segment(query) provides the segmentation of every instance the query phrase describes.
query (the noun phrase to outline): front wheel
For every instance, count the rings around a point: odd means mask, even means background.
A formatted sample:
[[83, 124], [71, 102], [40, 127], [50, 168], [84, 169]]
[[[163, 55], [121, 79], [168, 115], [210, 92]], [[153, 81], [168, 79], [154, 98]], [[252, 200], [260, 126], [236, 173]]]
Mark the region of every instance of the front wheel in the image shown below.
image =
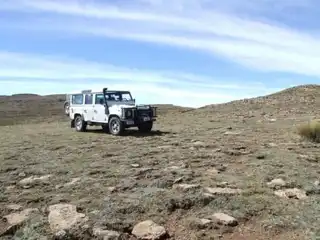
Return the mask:
[[139, 125], [138, 127], [139, 131], [144, 133], [148, 133], [152, 130], [153, 124], [153, 123], [151, 120], [150, 122], [146, 122]]
[[123, 133], [124, 129], [124, 125], [120, 120], [118, 117], [112, 117], [109, 122], [109, 130], [112, 135], [121, 135]]
[[87, 123], [83, 120], [82, 116], [78, 115], [77, 115], [74, 122], [76, 131], [78, 132], [82, 132], [86, 131], [87, 125]]

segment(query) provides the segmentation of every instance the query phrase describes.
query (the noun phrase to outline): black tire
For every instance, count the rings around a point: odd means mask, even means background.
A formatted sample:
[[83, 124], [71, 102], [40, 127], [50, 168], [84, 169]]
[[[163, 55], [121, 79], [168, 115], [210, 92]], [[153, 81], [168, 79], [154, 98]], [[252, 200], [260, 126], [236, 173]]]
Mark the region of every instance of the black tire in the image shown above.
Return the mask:
[[64, 113], [67, 117], [68, 115], [69, 117], [70, 107], [69, 103], [65, 103], [64, 106]]
[[124, 125], [120, 120], [118, 117], [111, 117], [111, 119], [110, 119], [108, 124], [109, 126], [109, 132], [113, 135], [122, 135], [122, 134], [124, 131]]
[[139, 125], [138, 126], [139, 131], [143, 133], [147, 133], [151, 132], [153, 126], [153, 122], [151, 120], [150, 122], [146, 122]]
[[75, 119], [74, 126], [75, 124], [75, 128], [77, 132], [85, 132], [87, 127], [87, 123], [83, 120], [82, 116], [78, 115], [77, 115]]

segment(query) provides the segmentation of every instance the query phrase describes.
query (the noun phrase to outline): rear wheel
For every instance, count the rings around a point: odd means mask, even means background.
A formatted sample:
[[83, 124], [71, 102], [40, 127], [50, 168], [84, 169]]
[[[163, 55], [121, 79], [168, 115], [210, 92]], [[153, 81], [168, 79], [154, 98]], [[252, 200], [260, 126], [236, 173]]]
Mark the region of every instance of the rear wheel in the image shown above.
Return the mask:
[[138, 128], [140, 132], [147, 133], [151, 131], [153, 126], [153, 122], [151, 120], [150, 122], [146, 122], [139, 125]]
[[86, 131], [87, 125], [87, 123], [83, 120], [82, 116], [78, 115], [77, 115], [75, 119], [75, 123], [74, 121], [76, 131], [78, 132], [82, 132]]
[[69, 103], [65, 103], [64, 107], [64, 111], [66, 116], [70, 116], [69, 115], [70, 108]]
[[118, 117], [112, 117], [109, 121], [109, 130], [112, 135], [121, 135], [123, 133], [124, 129], [124, 125], [120, 120]]

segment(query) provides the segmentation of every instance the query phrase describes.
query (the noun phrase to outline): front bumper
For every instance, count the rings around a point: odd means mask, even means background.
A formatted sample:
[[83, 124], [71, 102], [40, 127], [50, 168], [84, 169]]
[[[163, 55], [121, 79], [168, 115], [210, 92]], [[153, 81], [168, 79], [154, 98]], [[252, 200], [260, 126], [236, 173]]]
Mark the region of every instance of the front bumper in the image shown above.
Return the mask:
[[156, 107], [146, 106], [144, 106], [139, 108], [140, 107], [124, 108], [122, 110], [122, 116], [123, 116], [121, 120], [128, 126], [134, 126], [147, 122], [152, 122], [156, 121], [157, 114]]

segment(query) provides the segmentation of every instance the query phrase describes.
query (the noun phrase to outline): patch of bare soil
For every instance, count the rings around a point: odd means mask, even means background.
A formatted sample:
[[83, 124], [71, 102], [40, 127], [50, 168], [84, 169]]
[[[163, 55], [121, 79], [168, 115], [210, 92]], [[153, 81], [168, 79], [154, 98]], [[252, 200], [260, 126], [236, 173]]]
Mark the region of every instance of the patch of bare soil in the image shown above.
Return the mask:
[[[206, 107], [199, 109], [174, 110], [172, 105], [169, 110], [164, 106], [152, 133], [143, 135], [134, 130], [127, 130], [127, 135], [120, 137], [111, 136], [92, 126], [86, 133], [78, 133], [70, 128], [69, 121], [63, 114], [61, 98], [32, 96], [18, 101], [1, 97], [1, 112], [7, 112], [9, 104], [14, 104], [17, 117], [21, 114], [32, 121], [28, 123], [11, 125], [10, 119], [16, 119], [15, 114], [0, 115], [4, 126], [0, 127], [0, 215], [3, 220], [0, 224], [0, 239], [51, 239], [104, 239], [227, 239], [316, 239], [320, 237], [318, 213], [320, 209], [319, 165], [320, 157], [319, 145], [300, 139], [295, 130], [296, 125], [313, 118], [319, 118], [320, 98], [320, 86], [302, 86], [268, 96]], [[47, 110], [34, 110], [30, 104], [45, 106]]]

